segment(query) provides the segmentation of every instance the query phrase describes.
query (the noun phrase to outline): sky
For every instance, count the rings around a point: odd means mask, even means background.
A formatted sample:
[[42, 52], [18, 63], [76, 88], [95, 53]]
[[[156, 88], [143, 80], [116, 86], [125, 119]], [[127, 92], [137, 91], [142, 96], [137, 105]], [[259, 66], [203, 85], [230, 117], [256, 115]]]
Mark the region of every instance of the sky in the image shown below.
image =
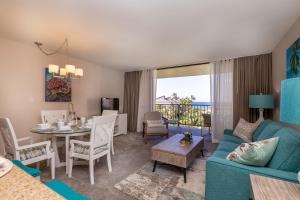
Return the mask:
[[168, 97], [172, 95], [172, 93], [176, 92], [179, 97], [184, 97], [188, 96], [193, 95], [197, 98], [196, 99], [195, 101], [206, 102], [210, 102], [210, 79], [209, 75], [202, 75], [200, 76], [193, 76], [183, 77], [169, 78], [157, 79], [157, 90], [156, 97], [159, 97], [164, 95]]

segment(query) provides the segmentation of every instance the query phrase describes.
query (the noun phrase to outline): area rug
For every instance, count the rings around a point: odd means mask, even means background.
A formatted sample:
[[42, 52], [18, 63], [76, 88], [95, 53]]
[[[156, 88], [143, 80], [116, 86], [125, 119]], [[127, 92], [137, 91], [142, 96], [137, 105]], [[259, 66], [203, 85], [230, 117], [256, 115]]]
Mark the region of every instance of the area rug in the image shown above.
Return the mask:
[[178, 168], [170, 165], [160, 164], [157, 165], [155, 173], [152, 172], [153, 166], [153, 162], [149, 162], [133, 174], [130, 175], [126, 178], [114, 186], [117, 189], [139, 200], [170, 200], [174, 199], [179, 200], [200, 200], [204, 199], [205, 181], [205, 169], [206, 161], [201, 159], [196, 159], [191, 166], [187, 169], [187, 183], [184, 183], [183, 172]]

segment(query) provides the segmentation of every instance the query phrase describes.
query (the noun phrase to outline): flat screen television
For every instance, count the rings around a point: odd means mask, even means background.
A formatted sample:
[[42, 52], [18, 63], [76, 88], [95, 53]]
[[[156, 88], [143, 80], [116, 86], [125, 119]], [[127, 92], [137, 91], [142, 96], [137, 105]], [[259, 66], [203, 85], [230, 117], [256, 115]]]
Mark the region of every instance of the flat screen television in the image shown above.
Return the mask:
[[102, 97], [101, 100], [101, 112], [102, 114], [103, 110], [118, 110], [119, 112], [119, 98], [110, 98]]

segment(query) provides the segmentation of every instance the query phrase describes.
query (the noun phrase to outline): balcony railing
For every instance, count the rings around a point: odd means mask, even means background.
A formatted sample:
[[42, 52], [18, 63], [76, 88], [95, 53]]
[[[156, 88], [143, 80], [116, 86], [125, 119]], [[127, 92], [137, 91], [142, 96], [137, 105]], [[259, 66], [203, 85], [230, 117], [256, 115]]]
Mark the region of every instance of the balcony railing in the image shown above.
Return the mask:
[[182, 104], [156, 104], [155, 106], [157, 111], [161, 112], [163, 116], [164, 117], [168, 119], [175, 119], [179, 121], [181, 125], [183, 125], [195, 127], [201, 127], [203, 124], [203, 118], [202, 114], [211, 114], [211, 105], [202, 105]]

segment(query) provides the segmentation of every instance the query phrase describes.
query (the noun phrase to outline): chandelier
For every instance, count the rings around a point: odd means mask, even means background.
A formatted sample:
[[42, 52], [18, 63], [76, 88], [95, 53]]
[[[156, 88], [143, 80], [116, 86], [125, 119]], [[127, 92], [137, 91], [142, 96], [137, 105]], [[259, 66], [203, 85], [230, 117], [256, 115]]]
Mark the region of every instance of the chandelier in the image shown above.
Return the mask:
[[69, 64], [69, 47], [68, 38], [65, 38], [64, 42], [56, 49], [52, 51], [51, 52], [43, 49], [42, 46], [43, 45], [41, 42], [35, 41], [34, 44], [38, 47], [41, 52], [48, 56], [54, 55], [62, 51], [65, 46], [66, 59], [67, 57], [66, 63], [64, 67], [60, 67], [59, 65], [53, 64], [49, 64], [48, 67], [48, 72], [52, 74], [55, 77], [62, 78], [75, 79], [83, 77], [83, 70], [84, 69], [75, 67], [75, 65]]

